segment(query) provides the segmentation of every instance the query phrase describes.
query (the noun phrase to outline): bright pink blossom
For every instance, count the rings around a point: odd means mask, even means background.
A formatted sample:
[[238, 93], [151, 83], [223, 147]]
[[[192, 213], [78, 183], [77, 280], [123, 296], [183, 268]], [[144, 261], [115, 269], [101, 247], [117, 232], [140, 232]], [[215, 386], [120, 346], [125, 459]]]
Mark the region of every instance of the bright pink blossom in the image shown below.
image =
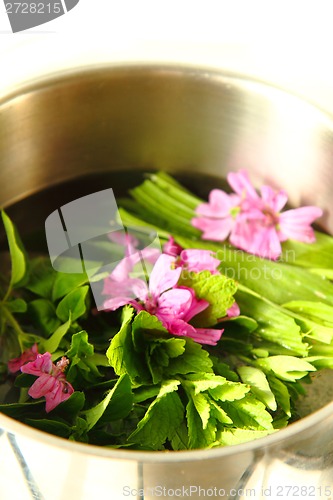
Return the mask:
[[138, 311], [144, 310], [157, 317], [171, 334], [189, 336], [197, 340], [200, 336], [200, 342], [214, 345], [222, 334], [222, 330], [204, 329], [197, 329], [188, 323], [194, 316], [209, 306], [207, 301], [197, 299], [193, 290], [185, 287], [176, 287], [182, 271], [182, 267], [175, 267], [175, 258], [169, 255], [162, 254], [157, 260], [150, 275], [148, 285], [143, 279], [129, 278], [124, 265], [123, 270], [122, 282], [118, 272], [115, 280], [112, 274], [107, 278], [103, 293], [110, 296], [104, 303], [104, 310], [115, 310], [126, 304], [130, 304]]
[[54, 409], [57, 405], [66, 400], [67, 400], [74, 391], [73, 387], [67, 380], [64, 372], [69, 362], [64, 356], [56, 365], [51, 361], [51, 353], [47, 352], [43, 354], [38, 354], [35, 360], [21, 366], [21, 372], [34, 375], [38, 377], [29, 389], [28, 393], [33, 399], [37, 399], [41, 397], [45, 397], [46, 403], [46, 411], [47, 413]]
[[176, 257], [175, 262], [175, 267], [181, 267], [188, 272], [192, 272], [197, 273], [206, 270], [210, 271], [213, 275], [219, 272], [217, 269], [221, 262], [214, 256], [214, 252], [209, 250], [195, 249], [184, 249], [174, 241], [173, 237], [170, 236], [169, 240], [163, 247], [163, 252], [169, 255]]
[[282, 190], [276, 192], [269, 186], [262, 186], [259, 195], [252, 185], [246, 171], [241, 170], [237, 173], [230, 173], [227, 180], [236, 194], [227, 194], [219, 190], [213, 190], [209, 197], [209, 203], [198, 205], [196, 212], [200, 217], [192, 219], [192, 224], [203, 231], [202, 239], [208, 239], [222, 241], [229, 237], [229, 242], [236, 247], [265, 258], [277, 259], [281, 253], [281, 243], [289, 238], [309, 243], [315, 241], [315, 236], [311, 224], [322, 215], [322, 210], [313, 206], [309, 206], [281, 212], [287, 201], [287, 193]]
[[15, 358], [14, 358], [8, 362], [8, 368], [11, 373], [15, 373], [19, 371], [22, 366], [27, 363], [35, 360], [38, 354], [38, 347], [36, 343], [32, 346], [32, 347], [23, 352], [19, 357]]
[[203, 239], [207, 239], [215, 241], [222, 241], [227, 239], [235, 224], [235, 218], [239, 208], [241, 200], [238, 195], [230, 194], [230, 195], [218, 189], [213, 189], [209, 195], [209, 202], [200, 204], [195, 211], [200, 216], [192, 219], [192, 225], [203, 232]]

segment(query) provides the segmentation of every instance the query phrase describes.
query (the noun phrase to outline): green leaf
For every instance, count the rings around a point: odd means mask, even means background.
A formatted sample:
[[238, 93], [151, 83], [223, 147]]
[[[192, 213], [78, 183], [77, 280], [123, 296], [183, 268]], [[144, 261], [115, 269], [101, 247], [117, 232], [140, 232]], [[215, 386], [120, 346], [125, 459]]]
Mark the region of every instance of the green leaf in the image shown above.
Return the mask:
[[63, 438], [68, 438], [71, 433], [71, 427], [67, 424], [63, 422], [58, 421], [49, 419], [25, 419], [25, 423], [35, 428], [48, 433], [56, 435]]
[[58, 272], [54, 281], [52, 292], [52, 300], [55, 301], [69, 294], [72, 290], [88, 283], [88, 278], [85, 273], [79, 274], [70, 274]]
[[179, 381], [172, 380], [170, 381], [165, 381], [162, 385], [159, 393], [156, 398], [151, 404], [142, 420], [138, 424], [136, 430], [129, 436], [128, 441], [134, 443], [144, 446], [148, 446], [156, 450], [161, 450], [167, 440], [172, 440], [175, 436], [179, 427], [182, 423], [184, 418], [184, 408], [180, 398], [177, 393]]
[[85, 397], [84, 393], [79, 391], [75, 391], [67, 400], [59, 404], [52, 412], [52, 416], [62, 418], [69, 422], [74, 423], [79, 413], [84, 406], [85, 402]]
[[248, 395], [240, 400], [235, 400], [231, 402], [227, 402], [221, 403], [221, 405], [233, 422], [236, 427], [240, 428], [256, 430], [272, 430], [272, 416], [267, 412], [263, 403], [251, 395]]
[[316, 240], [314, 243], [309, 244], [293, 240], [288, 240], [282, 244], [282, 251], [281, 260], [282, 260], [291, 264], [309, 268], [325, 268], [328, 270], [333, 270], [333, 238], [329, 235], [317, 231], [315, 232]]
[[56, 313], [60, 320], [64, 322], [68, 320], [70, 313], [73, 323], [75, 321], [85, 314], [87, 309], [86, 300], [87, 294], [89, 290], [89, 286], [83, 286], [73, 290], [66, 295], [60, 302], [57, 307]]
[[19, 236], [16, 228], [14, 224], [3, 209], [1, 212], [3, 224], [4, 226], [8, 242], [11, 259], [11, 274], [10, 287], [21, 285], [26, 277], [27, 271], [27, 263], [26, 254], [23, 245]]
[[255, 440], [266, 436], [276, 431], [274, 429], [266, 430], [259, 430], [237, 429], [225, 429], [225, 428], [217, 433], [217, 441], [219, 446], [230, 446], [239, 444]]
[[276, 401], [273, 393], [270, 388], [268, 381], [264, 373], [259, 369], [254, 367], [246, 366], [239, 366], [238, 371], [243, 383], [250, 385], [252, 393], [271, 410], [274, 411], [277, 409]]
[[186, 418], [187, 422], [189, 439], [188, 442], [188, 446], [190, 449], [203, 448], [208, 448], [213, 446], [216, 438], [216, 432], [217, 428], [214, 420], [209, 420], [207, 426], [203, 429], [201, 418], [196, 408], [192, 399], [190, 399], [186, 407]]
[[333, 284], [310, 272], [305, 268], [265, 259], [238, 250], [222, 249], [216, 253], [221, 262], [220, 269], [225, 275], [235, 279], [242, 285], [271, 301], [277, 304], [283, 304], [295, 300], [316, 301], [320, 300], [333, 305]]
[[20, 298], [16, 298], [6, 302], [6, 308], [12, 313], [25, 313], [27, 310], [28, 306], [26, 301]]
[[280, 380], [272, 375], [273, 374], [268, 374], [267, 377], [270, 387], [275, 397], [277, 403], [288, 417], [292, 417], [291, 416], [290, 395], [288, 389], [284, 383]]
[[69, 318], [67, 322], [59, 326], [49, 339], [45, 340], [40, 343], [41, 346], [44, 350], [46, 352], [54, 353], [58, 348], [61, 341], [68, 331], [71, 325], [71, 318]]
[[283, 307], [294, 312], [311, 319], [328, 327], [333, 327], [333, 307], [329, 305], [319, 301], [314, 302], [312, 301], [304, 301], [296, 300], [298, 301], [293, 301], [283, 304]]
[[184, 338], [181, 340], [185, 340], [185, 349], [181, 356], [169, 359], [169, 365], [166, 372], [169, 376], [178, 375], [183, 375], [191, 373], [212, 373], [213, 369], [212, 368], [213, 364], [208, 352], [201, 345], [190, 338]]
[[255, 363], [258, 367], [262, 369], [267, 373], [272, 373], [278, 378], [287, 381], [293, 382], [306, 376], [309, 372], [316, 371], [315, 367], [308, 362], [303, 359], [297, 358], [293, 356], [278, 355], [272, 356], [266, 358], [258, 359]]
[[56, 271], [52, 267], [49, 258], [41, 257], [37, 257], [31, 261], [30, 268], [29, 276], [29, 280], [25, 287], [32, 292], [41, 297], [47, 299], [52, 299], [52, 290], [55, 279], [57, 275]]
[[94, 346], [88, 342], [88, 336], [87, 331], [83, 330], [74, 334], [73, 333], [70, 349], [66, 352], [66, 356], [73, 361], [75, 358], [79, 358], [79, 359], [92, 356], [94, 353]]
[[304, 342], [300, 326], [296, 324], [295, 320], [281, 310], [279, 307], [269, 303], [262, 298], [242, 290], [237, 293], [236, 299], [243, 313], [247, 315], [251, 315], [258, 323], [258, 327], [254, 332], [253, 336], [277, 345], [288, 350], [289, 353], [293, 355], [306, 356], [308, 352], [308, 345]]
[[53, 303], [46, 299], [40, 298], [30, 302], [28, 307], [28, 311], [31, 318], [36, 326], [42, 330], [44, 334], [49, 335], [57, 329], [61, 323], [59, 319], [56, 314], [56, 309]]
[[144, 342], [143, 338], [145, 334], [149, 334], [149, 336], [154, 337], [161, 338], [161, 334], [164, 338], [166, 336], [170, 338], [170, 335], [159, 319], [154, 315], [152, 315], [146, 311], [140, 311], [134, 318], [132, 325], [132, 331], [133, 343], [135, 348], [139, 350], [143, 348]]
[[243, 398], [248, 393], [250, 389], [249, 387], [239, 382], [232, 382], [227, 380], [223, 377], [214, 374], [206, 373], [201, 373], [197, 374], [189, 374], [183, 382], [185, 388], [189, 386], [193, 388], [195, 394], [206, 391], [217, 401], [232, 401]]
[[232, 306], [235, 300], [233, 296], [237, 289], [237, 285], [234, 280], [220, 274], [212, 274], [208, 271], [203, 271], [199, 273], [193, 273], [183, 274], [178, 284], [191, 288], [195, 291], [196, 297], [208, 301], [210, 305], [205, 310], [198, 314], [192, 322], [196, 327], [207, 327], [215, 325], [219, 322], [220, 319], [225, 317], [228, 309]]
[[131, 389], [131, 385], [129, 377], [126, 375], [121, 376], [112, 390], [110, 390], [102, 401], [94, 407], [82, 412], [82, 416], [85, 417], [87, 424], [87, 432], [91, 429], [100, 421], [108, 422], [109, 421], [121, 419], [126, 417], [132, 408], [133, 400]]
[[122, 323], [119, 332], [114, 336], [106, 353], [107, 356], [111, 365], [118, 376], [128, 374], [132, 382], [134, 383], [136, 379], [140, 377], [142, 370], [140, 366], [142, 363], [138, 356], [138, 355], [134, 348], [132, 337], [132, 327], [131, 323], [133, 318], [134, 312], [133, 308], [129, 306], [124, 306], [122, 313]]

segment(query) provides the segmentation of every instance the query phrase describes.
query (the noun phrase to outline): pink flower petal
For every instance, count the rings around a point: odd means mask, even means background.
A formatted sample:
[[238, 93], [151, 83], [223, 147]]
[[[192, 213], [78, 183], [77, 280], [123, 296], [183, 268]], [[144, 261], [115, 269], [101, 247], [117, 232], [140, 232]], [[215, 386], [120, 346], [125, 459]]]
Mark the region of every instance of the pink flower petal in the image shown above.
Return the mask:
[[31, 361], [34, 361], [37, 357], [38, 351], [38, 347], [36, 343], [32, 346], [32, 347], [23, 352], [19, 357], [13, 359], [8, 362], [8, 368], [11, 373], [15, 373], [18, 372], [23, 365]]
[[38, 354], [35, 360], [30, 362], [26, 364], [21, 367], [21, 372], [31, 374], [37, 376], [39, 376], [45, 373], [49, 374], [52, 371], [53, 365], [51, 358], [51, 353], [47, 352], [43, 354]]
[[230, 216], [230, 212], [232, 208], [238, 205], [240, 201], [239, 197], [233, 194], [230, 195], [219, 189], [215, 189], [210, 192], [209, 197], [209, 202], [200, 204], [195, 210], [196, 214], [206, 217], [213, 218], [222, 218]]
[[75, 390], [69, 382], [55, 379], [57, 381], [54, 385], [52, 390], [45, 395], [46, 405], [46, 412], [48, 413], [61, 403], [67, 400]]
[[285, 205], [287, 203], [288, 197], [287, 193], [283, 189], [277, 192], [269, 186], [261, 186], [261, 194], [264, 208], [266, 206], [270, 207], [272, 211], [278, 213]]
[[171, 236], [170, 236], [168, 241], [164, 244], [163, 249], [163, 253], [170, 255], [174, 257], [178, 256], [182, 252], [183, 248], [175, 242], [174, 238]]
[[288, 238], [309, 243], [315, 242], [315, 236], [313, 228], [310, 227], [314, 220], [322, 216], [323, 212], [320, 208], [313, 206], [307, 206], [285, 211], [280, 214], [279, 223], [280, 221], [280, 227], [281, 239], [284, 240]]
[[237, 303], [235, 301], [234, 303], [227, 311], [227, 317], [231, 317], [230, 318], [239, 316], [240, 314], [240, 309]]
[[185, 321], [179, 318], [169, 318], [168, 320], [164, 320], [165, 327], [168, 329], [171, 334], [179, 336], [186, 336], [191, 337], [196, 334], [196, 329]]
[[181, 319], [187, 314], [191, 307], [192, 301], [192, 294], [189, 289], [185, 288], [175, 288], [167, 291], [160, 296], [158, 300], [158, 304], [156, 314], [160, 319], [165, 316], [170, 317], [168, 316], [176, 317]]
[[195, 218], [191, 219], [191, 224], [196, 228], [203, 231], [202, 239], [214, 241], [223, 241], [227, 239], [234, 225], [234, 219], [230, 216], [223, 219]]
[[221, 262], [213, 256], [213, 252], [208, 250], [192, 249], [187, 250], [183, 250], [180, 255], [180, 265], [186, 268], [190, 272], [199, 272], [204, 270], [208, 270], [213, 274], [218, 273], [217, 268]]
[[159, 256], [159, 257], [154, 266], [149, 278], [149, 291], [153, 297], [159, 297], [162, 293], [176, 285], [179, 279], [182, 269], [180, 268], [172, 269], [172, 267], [175, 263], [175, 258], [168, 255], [163, 254]]
[[57, 379], [50, 374], [46, 373], [42, 373], [32, 385], [29, 390], [28, 393], [32, 398], [37, 399], [44, 396], [50, 391], [52, 391], [57, 382], [58, 382]]
[[255, 203], [256, 203], [260, 200], [259, 196], [250, 181], [248, 173], [244, 170], [240, 170], [240, 171], [236, 173], [232, 172], [227, 175], [227, 179], [229, 184], [233, 189], [241, 198], [246, 199]]
[[219, 330], [215, 329], [196, 328], [194, 333], [190, 335], [192, 339], [199, 343], [209, 345], [216, 345], [217, 343], [220, 339], [224, 330], [223, 329]]
[[200, 313], [204, 310], [209, 306], [209, 302], [203, 299], [199, 299], [197, 298], [193, 289], [185, 287], [182, 286], [181, 289], [186, 289], [190, 292], [191, 296], [191, 301], [190, 306], [187, 311], [183, 318], [184, 320], [188, 322], [189, 321], [195, 316]]
[[103, 310], [108, 311], [114, 311], [123, 306], [128, 304], [133, 306], [135, 309], [139, 311], [143, 309], [141, 305], [130, 297], [118, 297], [116, 298], [112, 298], [105, 301], [104, 300], [103, 306]]

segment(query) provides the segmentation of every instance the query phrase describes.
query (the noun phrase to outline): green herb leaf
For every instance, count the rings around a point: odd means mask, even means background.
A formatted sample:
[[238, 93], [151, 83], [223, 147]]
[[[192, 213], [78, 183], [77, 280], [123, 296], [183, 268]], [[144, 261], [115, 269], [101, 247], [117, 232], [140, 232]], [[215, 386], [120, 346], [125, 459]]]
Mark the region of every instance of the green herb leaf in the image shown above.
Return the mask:
[[85, 273], [79, 274], [70, 274], [58, 272], [55, 278], [52, 291], [52, 300], [55, 301], [67, 295], [75, 289], [84, 285], [88, 283], [88, 278]]
[[186, 416], [188, 431], [189, 438], [188, 445], [190, 449], [203, 448], [209, 448], [213, 446], [215, 442], [217, 428], [216, 423], [213, 418], [209, 420], [205, 428], [204, 428], [202, 424], [202, 420], [198, 412], [192, 399], [189, 399], [186, 408]]
[[293, 356], [277, 355], [265, 358], [259, 359], [255, 362], [256, 365], [268, 373], [272, 373], [278, 378], [282, 380], [293, 382], [306, 376], [309, 372], [316, 371], [315, 367], [311, 364], [303, 359], [297, 358]]
[[49, 339], [45, 340], [40, 343], [41, 346], [44, 350], [46, 352], [54, 353], [58, 348], [63, 338], [67, 333], [71, 325], [71, 318], [69, 318], [67, 322], [59, 326]]
[[[275, 306], [262, 298], [242, 290], [237, 293], [236, 299], [242, 312], [247, 315], [251, 315], [258, 323], [258, 328], [254, 332], [254, 337], [276, 344], [281, 348], [287, 349], [290, 354], [302, 356], [306, 356], [308, 352], [308, 345], [304, 342], [300, 326], [296, 324], [295, 320], [282, 311], [281, 308]], [[261, 342], [259, 345], [265, 349]]]
[[85, 418], [87, 423], [87, 431], [91, 429], [103, 418], [104, 421], [108, 421], [117, 420], [121, 418], [125, 418], [130, 411], [133, 403], [133, 396], [132, 396], [130, 380], [127, 375], [122, 375], [117, 382], [113, 389], [108, 392], [108, 393], [102, 401], [94, 407], [82, 412], [82, 414]]
[[119, 332], [114, 336], [106, 353], [107, 356], [111, 365], [118, 376], [128, 374], [133, 384], [138, 377], [139, 380], [142, 373], [141, 365], [142, 363], [135, 350], [132, 337], [132, 327], [131, 323], [133, 318], [134, 312], [133, 308], [129, 306], [124, 306], [122, 313], [122, 323]]
[[221, 404], [221, 405], [233, 422], [235, 427], [256, 430], [272, 430], [272, 416], [267, 412], [263, 403], [251, 395], [249, 395], [239, 400], [235, 400], [231, 402], [228, 401]]
[[180, 398], [177, 393], [179, 381], [172, 380], [170, 381], [165, 381], [162, 385], [159, 393], [156, 398], [151, 404], [142, 420], [139, 423], [136, 430], [129, 436], [128, 441], [152, 448], [156, 450], [162, 449], [166, 441], [174, 438], [178, 428], [182, 424], [184, 417], [184, 408]]
[[24, 287], [39, 296], [46, 299], [52, 299], [52, 291], [54, 282], [57, 275], [56, 271], [52, 267], [49, 258], [41, 257], [37, 257], [31, 261], [30, 267], [29, 278], [28, 282]]
[[20, 298], [16, 298], [6, 302], [6, 308], [12, 313], [25, 313], [27, 310], [28, 306], [26, 301]]
[[259, 369], [254, 367], [246, 366], [242, 366], [238, 368], [238, 372], [241, 378], [243, 383], [250, 385], [252, 393], [271, 410], [275, 411], [277, 407], [276, 401], [273, 393], [270, 388], [268, 381], [264, 373]]
[[275, 397], [277, 403], [288, 417], [291, 417], [291, 413], [290, 396], [287, 386], [280, 380], [271, 374], [267, 374], [267, 378], [270, 387]]
[[237, 289], [237, 285], [234, 280], [220, 274], [212, 274], [208, 271], [203, 271], [199, 273], [188, 273], [188, 275], [183, 275], [179, 281], [179, 284], [191, 288], [195, 291], [196, 297], [200, 299], [204, 299], [210, 303], [209, 307], [196, 316], [192, 323], [198, 327], [207, 327], [215, 325], [219, 322], [220, 319], [225, 317], [229, 308], [231, 307], [235, 300], [233, 296]]
[[56, 314], [56, 309], [53, 303], [47, 299], [40, 298], [30, 302], [28, 310], [29, 314], [35, 325], [35, 326], [39, 328], [48, 336], [58, 328], [61, 323], [59, 319]]
[[220, 446], [230, 446], [247, 442], [255, 440], [266, 436], [276, 431], [274, 429], [266, 430], [257, 430], [239, 429], [235, 429], [223, 429], [217, 433], [217, 444]]
[[11, 259], [11, 266], [12, 264], [10, 286], [11, 287], [22, 285], [27, 275], [27, 264], [26, 253], [16, 228], [14, 224], [3, 209], [1, 212], [3, 224], [4, 226], [8, 242]]
[[57, 307], [56, 313], [60, 320], [64, 322], [68, 320], [70, 314], [71, 314], [72, 322], [74, 322], [85, 314], [87, 310], [86, 298], [89, 290], [89, 286], [83, 286], [73, 290], [66, 295], [60, 302]]
[[28, 425], [45, 432], [56, 435], [63, 438], [68, 438], [71, 434], [71, 426], [63, 422], [58, 421], [50, 419], [26, 419], [25, 422]]

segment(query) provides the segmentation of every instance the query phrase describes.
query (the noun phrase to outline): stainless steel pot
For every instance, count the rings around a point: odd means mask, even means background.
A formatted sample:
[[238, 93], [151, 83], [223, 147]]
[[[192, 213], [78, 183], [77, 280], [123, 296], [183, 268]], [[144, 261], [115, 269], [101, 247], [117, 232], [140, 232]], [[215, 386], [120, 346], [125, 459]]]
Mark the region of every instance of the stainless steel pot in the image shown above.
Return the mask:
[[[236, 76], [202, 69], [151, 66], [93, 68], [40, 81], [8, 97], [0, 103], [0, 205], [6, 206], [63, 181], [76, 179], [84, 174], [121, 172], [117, 182], [132, 183], [132, 172], [155, 168], [183, 174], [195, 184], [195, 173], [205, 174], [212, 184], [229, 170], [248, 169], [254, 182], [266, 181], [287, 189], [292, 204], [313, 203], [325, 208], [324, 228], [333, 232], [332, 200], [331, 191], [332, 182], [333, 120], [311, 105], [272, 87]], [[329, 498], [333, 496], [333, 403], [327, 404], [325, 377], [320, 391], [313, 391], [311, 408], [324, 407], [273, 435], [250, 443], [220, 449], [180, 452], [156, 453], [115, 450], [66, 441], [33, 429], [0, 414], [0, 499], [89, 500], [95, 496], [117, 500], [125, 498], [152, 500], [156, 498], [284, 498]], [[37, 225], [62, 202], [52, 194], [48, 196], [48, 213], [37, 204], [30, 211], [20, 204], [16, 214], [23, 227]]]

